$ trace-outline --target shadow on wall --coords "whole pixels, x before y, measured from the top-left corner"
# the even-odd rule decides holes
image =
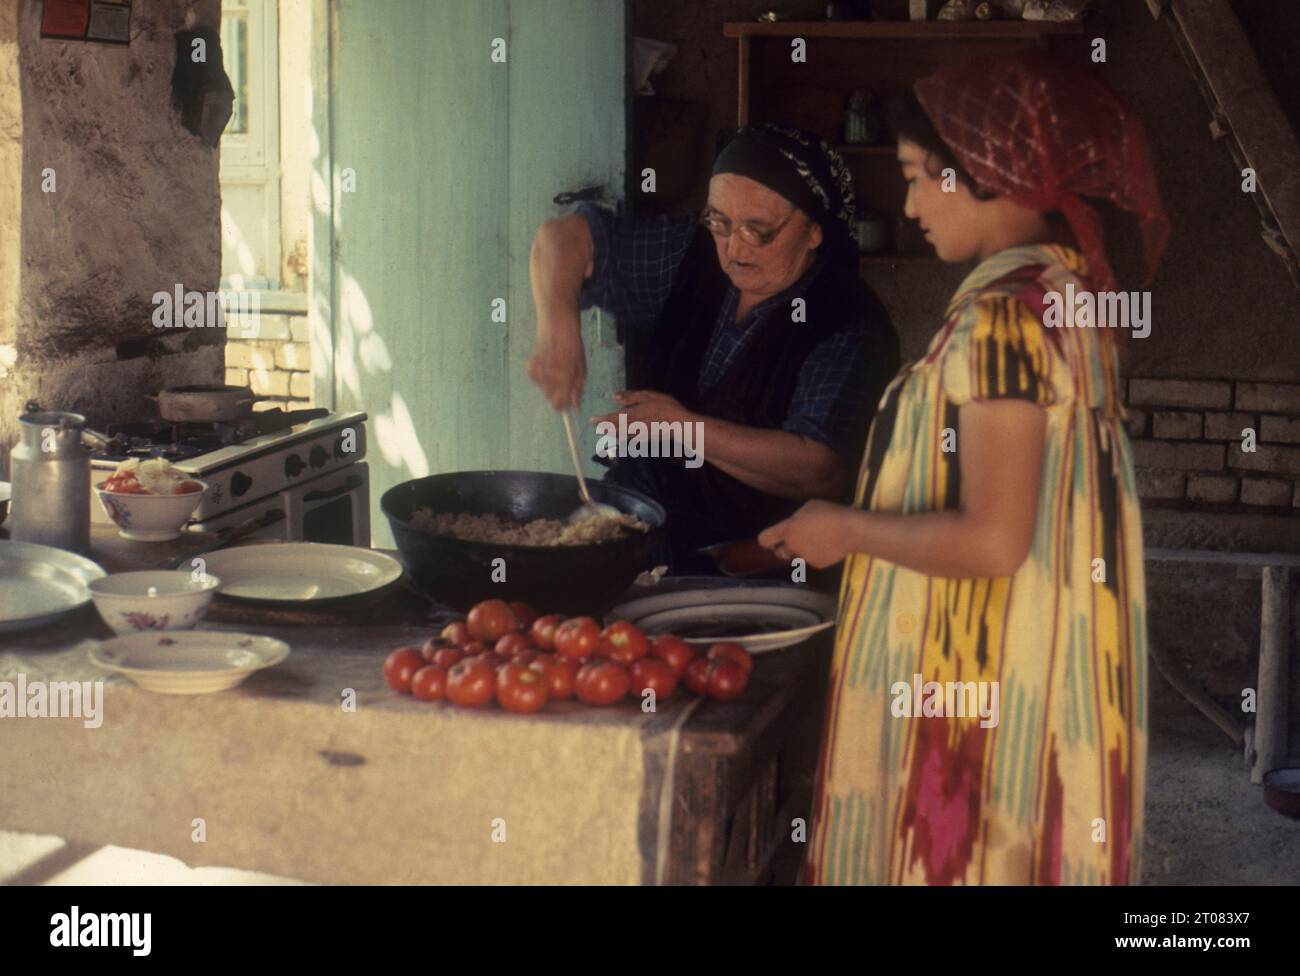
[[[312,264],[318,280],[334,280],[338,307],[332,306],[332,296],[316,288],[309,313],[313,375],[332,378],[328,406],[334,408],[339,390],[346,390],[369,415],[371,444],[375,445],[384,461],[411,479],[430,475],[430,464],[407,404],[401,393],[393,390],[386,405],[367,401],[375,395],[373,383],[363,395],[363,376],[376,377],[392,373],[393,359],[384,338],[375,331],[371,306],[363,288],[341,260],[335,258],[332,272],[321,263],[330,261],[330,254],[318,248]],[[329,157],[323,154],[319,134],[314,125],[310,127],[311,206],[336,236],[342,229],[341,208],[335,205],[342,190],[340,172],[331,172]],[[316,93],[309,78],[304,83],[308,118],[314,118],[313,105]],[[335,330],[331,336],[331,319]]]

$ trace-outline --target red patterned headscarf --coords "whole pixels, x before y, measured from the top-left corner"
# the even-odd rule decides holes
[[[914,83],[916,97],[942,139],[978,186],[1038,211],[1062,211],[1087,259],[1094,287],[1111,290],[1116,284],[1104,247],[1101,219],[1083,197],[1102,197],[1139,217],[1149,281],[1165,249],[1170,224],[1161,204],[1147,138],[1140,120],[1115,92],[1089,72],[1033,49],[1012,55],[941,69]]]

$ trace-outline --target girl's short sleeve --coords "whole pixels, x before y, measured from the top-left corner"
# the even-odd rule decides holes
[[[973,300],[963,311],[944,352],[943,381],[948,399],[957,406],[973,400],[1020,399],[1048,408],[1072,396],[1068,372],[1044,323],[1023,301],[1008,295],[991,295]]]

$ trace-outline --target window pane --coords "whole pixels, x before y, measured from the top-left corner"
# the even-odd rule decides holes
[[[234,103],[231,118],[223,134],[248,134],[249,101],[248,80],[248,27],[246,14],[240,13],[222,16],[222,46],[226,72],[230,79],[234,93]]]

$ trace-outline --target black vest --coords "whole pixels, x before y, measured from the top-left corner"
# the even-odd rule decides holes
[[[876,403],[898,368],[898,341],[882,304],[860,279],[828,263],[820,269],[804,293],[806,322],[791,321],[791,309],[779,307],[751,327],[760,329],[714,386],[700,392],[705,358],[730,281],[719,264],[712,235],[701,226],[677,272],[672,290],[654,330],[645,387],[671,394],[693,412],[753,427],[779,429],[786,419],[801,368],[816,345],[840,330],[865,321],[869,338],[859,367],[868,405],[854,421],[855,439],[842,453],[848,471],[856,472]],[[708,463],[709,447],[706,424],[703,467],[687,469],[681,458],[640,460],[654,470],[634,479],[615,476],[616,480],[650,489],[669,511],[668,530],[677,551],[750,536],[793,513],[802,501],[766,495]]]

